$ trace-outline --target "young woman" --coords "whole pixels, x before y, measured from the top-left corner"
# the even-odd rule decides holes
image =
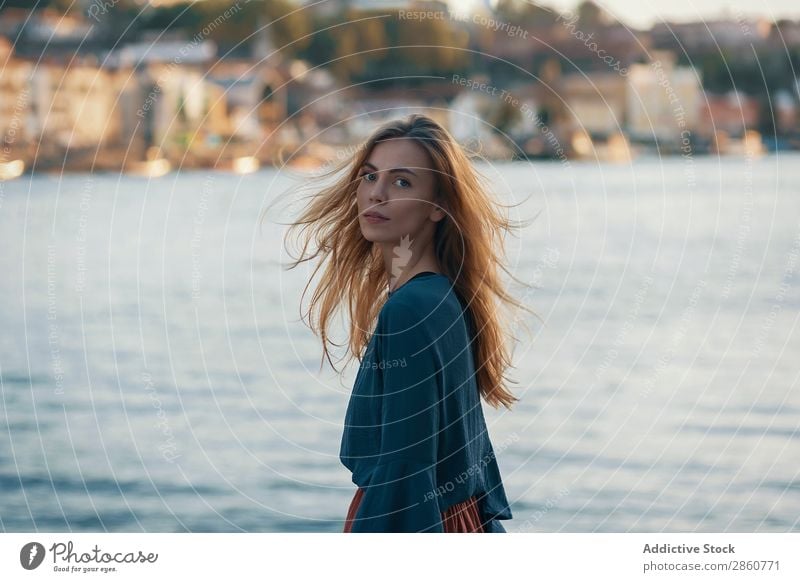
[[[310,325],[323,339],[323,353],[328,356],[328,321],[337,305],[346,304],[351,316],[350,350],[361,361],[346,413],[339,457],[357,487],[345,518],[344,532],[506,532],[500,521],[512,518],[483,414],[480,397],[492,406],[509,408],[516,399],[502,384],[510,360],[495,300],[527,309],[505,292],[497,271],[502,261],[502,231],[511,225],[496,209],[465,152],[442,126],[427,116],[416,114],[380,126],[352,158],[330,172],[346,171],[340,179],[317,195],[295,224],[313,227],[303,249],[305,256],[312,234],[319,248],[293,265],[320,256],[330,259],[309,310],[319,309],[319,321]]]

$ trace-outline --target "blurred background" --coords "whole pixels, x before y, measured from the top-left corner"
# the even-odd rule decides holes
[[[350,155],[381,122],[418,111],[439,120],[469,152],[514,220],[538,218],[506,244],[510,268],[525,286],[509,281],[510,289],[545,321],[526,316],[513,321],[517,405],[512,412],[484,407],[515,520],[505,523],[507,531],[800,531],[800,396],[798,392],[800,215],[800,7],[793,2],[601,2],[302,0],[177,1],[111,0],[0,1],[0,421],[0,529],[4,531],[340,531],[355,488],[337,456],[355,364],[341,378],[321,361],[320,343],[300,320],[301,296],[312,266],[286,271],[285,226],[298,208],[260,223],[261,212],[316,174]]]

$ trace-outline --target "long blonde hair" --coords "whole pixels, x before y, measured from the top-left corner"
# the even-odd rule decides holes
[[[307,324],[322,341],[323,354],[333,366],[327,344],[336,345],[328,336],[330,320],[342,303],[346,303],[350,318],[349,353],[360,360],[370,338],[371,330],[386,299],[387,274],[379,247],[365,238],[360,229],[356,199],[360,170],[378,141],[399,137],[412,139],[429,153],[439,186],[440,200],[447,212],[447,217],[437,223],[434,239],[435,253],[444,273],[453,283],[453,289],[467,307],[474,331],[473,350],[478,388],[485,401],[497,409],[501,404],[508,408],[518,399],[504,387],[505,370],[512,365],[503,323],[496,308],[498,302],[534,313],[506,292],[499,275],[499,267],[517,281],[503,264],[504,248],[503,232],[514,227],[500,212],[501,205],[492,200],[467,154],[444,127],[428,116],[412,113],[405,118],[387,122],[376,130],[356,151],[317,176],[323,180],[344,171],[343,177],[313,194],[309,203],[299,217],[290,223],[289,234],[299,228],[304,236],[301,255],[288,268],[293,269],[303,262],[319,258],[311,279],[321,270],[321,280],[315,289],[307,314]],[[313,239],[316,248],[308,251]],[[309,279],[303,297],[311,283]]]

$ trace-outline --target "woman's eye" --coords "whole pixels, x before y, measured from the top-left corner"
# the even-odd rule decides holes
[[[364,173],[359,176],[364,179],[368,182],[372,182],[376,180],[369,179],[370,176],[374,177],[376,173]],[[402,178],[398,178],[395,182],[400,182],[404,184],[403,188],[404,187],[409,187],[412,185],[409,181]]]

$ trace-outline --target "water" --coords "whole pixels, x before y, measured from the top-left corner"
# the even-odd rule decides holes
[[[341,382],[327,366],[320,372],[320,345],[300,320],[300,298],[309,268],[285,271],[284,227],[269,219],[259,231],[259,211],[291,182],[272,169],[248,176],[185,172],[154,180],[107,175],[37,176],[0,185],[0,397],[7,426],[0,433],[0,527],[4,531],[339,531],[355,488],[337,455],[354,363]],[[514,275],[535,289],[513,288],[547,323],[525,315],[530,335],[517,324],[513,390],[522,399],[512,413],[484,407],[515,519],[504,524],[509,531],[681,531],[780,532],[800,530],[800,397],[798,393],[800,229],[800,156],[786,155],[755,160],[700,158],[637,161],[632,167],[573,163],[499,164],[485,169],[519,221],[542,213],[516,237],[506,240]]]

